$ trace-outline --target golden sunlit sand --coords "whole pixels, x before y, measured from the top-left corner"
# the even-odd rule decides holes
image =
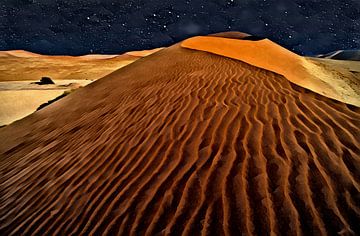
[[[257,40],[257,41],[207,36],[198,36],[184,41],[181,45],[186,48],[195,49],[204,51],[243,61],[252,65],[283,75],[292,82],[303,87],[330,98],[350,104],[360,106],[360,77],[354,74],[342,73],[334,68],[328,69],[321,62],[317,63],[313,63],[313,61],[298,55],[274,43],[268,39]]]
[[[34,112],[41,105],[61,95],[66,91],[74,90],[87,85],[93,81],[87,80],[55,80],[55,85],[37,85],[32,83],[37,81],[14,81],[0,82],[0,126],[7,125],[17,120],[21,119]]]

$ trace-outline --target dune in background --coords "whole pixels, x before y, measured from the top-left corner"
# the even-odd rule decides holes
[[[99,55],[95,54],[76,57],[68,56],[47,56],[20,50],[8,51],[4,51],[0,52],[0,126],[7,125],[32,113],[41,105],[61,95],[66,91],[73,90],[86,85],[115,71],[141,58],[151,54],[161,49],[156,49],[137,52],[131,52],[120,55]],[[55,83],[55,85],[37,85],[32,83],[40,80],[44,76],[50,77]]]
[[[152,50],[147,50],[139,52],[131,52],[120,55],[88,55],[75,57],[71,56],[54,56],[42,55],[20,50],[8,51],[0,51],[0,81],[10,81],[39,80],[42,76],[47,76],[55,80],[95,80],[104,77],[112,72],[125,66],[160,49],[156,49]]]
[[[126,52],[125,55],[128,55],[138,57],[144,57],[150,55],[163,49],[165,48],[154,48],[156,49],[146,50],[138,51],[134,51]]]
[[[339,51],[332,52],[325,54],[319,55],[316,57],[323,58],[338,60],[345,60],[356,61],[360,61],[360,50],[337,50]]]
[[[355,74],[342,73],[334,69],[328,70],[321,62],[315,63],[311,60],[300,56],[286,49],[267,39],[257,40],[246,40],[228,37],[199,36],[188,39],[181,43],[182,47],[204,51],[243,61],[252,65],[283,75],[292,82],[303,87],[320,94],[333,99],[357,106],[360,106],[360,77]]]
[[[279,74],[250,65],[241,61],[197,50],[191,50],[175,45],[137,61],[79,90],[59,101],[19,121],[0,129],[0,235],[7,235],[211,235],[355,235],[360,233],[360,108],[327,98],[295,84]]]

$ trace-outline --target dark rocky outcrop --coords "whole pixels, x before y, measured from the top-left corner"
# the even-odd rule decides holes
[[[42,77],[40,81],[39,82],[35,82],[32,84],[44,85],[55,84],[51,78],[47,77]]]

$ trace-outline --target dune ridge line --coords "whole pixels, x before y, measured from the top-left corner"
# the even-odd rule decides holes
[[[268,39],[253,41],[220,37],[206,36],[198,36],[182,41],[181,47],[209,52],[239,60],[264,69],[269,70],[282,75],[293,83],[330,98],[360,107],[360,81],[356,81],[355,85],[344,79],[336,73],[332,73],[313,63],[309,60],[286,49]]]

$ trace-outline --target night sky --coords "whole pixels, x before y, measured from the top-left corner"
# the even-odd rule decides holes
[[[340,49],[360,49],[360,0],[139,0],[133,1],[127,0],[0,0],[0,50],[22,49],[45,54],[57,54],[78,55],[92,53],[118,54],[127,51],[153,48],[163,46],[167,46],[194,35],[205,35],[211,33],[226,31],[240,31],[263,37],[267,37],[291,50],[304,55],[311,55],[328,52]]]

